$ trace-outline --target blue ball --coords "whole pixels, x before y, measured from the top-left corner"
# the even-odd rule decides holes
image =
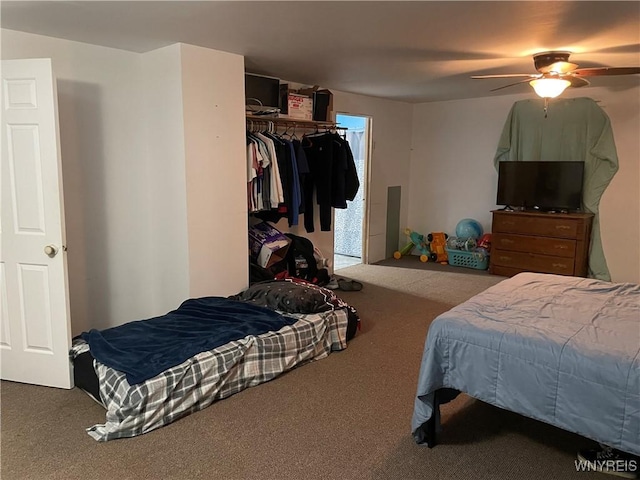
[[[466,218],[459,221],[456,227],[456,236],[462,238],[470,238],[479,239],[483,234],[483,228],[479,222],[473,219]]]

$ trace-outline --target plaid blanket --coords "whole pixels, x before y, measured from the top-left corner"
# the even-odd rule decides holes
[[[341,309],[315,314],[286,314],[298,319],[293,325],[284,327],[278,331],[255,336],[248,336],[240,340],[230,342],[215,349],[197,354],[181,364],[171,368],[140,384],[129,385],[124,374],[94,360],[94,366],[99,380],[101,400],[107,410],[105,423],[92,426],[86,430],[97,442],[139,435],[163,426],[208,406],[214,402],[232,395],[244,389],[270,380],[299,365],[328,356],[331,351],[346,349],[347,309]],[[88,345],[80,339],[74,343],[71,352],[72,358],[88,350]]]

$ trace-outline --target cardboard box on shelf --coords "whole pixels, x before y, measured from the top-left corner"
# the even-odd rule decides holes
[[[311,97],[293,93],[288,93],[288,112],[287,114],[290,118],[306,120],[312,120],[313,116],[313,101]]]
[[[297,90],[296,90],[292,93],[296,93],[307,96],[312,97],[315,92],[319,89],[319,85],[314,85],[313,87],[301,88]]]
[[[267,268],[284,259],[290,246],[291,240],[274,227],[266,222],[261,222],[249,227],[249,243],[250,255],[253,261],[263,268]]]

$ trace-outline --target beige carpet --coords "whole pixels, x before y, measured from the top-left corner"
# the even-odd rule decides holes
[[[366,284],[361,292],[340,292],[343,297],[360,310],[363,328],[345,351],[332,353],[328,358],[300,367],[268,383],[244,391],[163,428],[135,438],[97,443],[86,434],[84,428],[104,421],[105,410],[78,389],[66,391],[7,382],[1,383],[1,472],[3,480],[24,479],[470,479],[601,479],[610,477],[599,474],[576,473],[574,463],[576,449],[592,445],[590,440],[490,406],[462,395],[443,408],[442,444],[433,449],[416,446],[409,432],[416,383],[424,340],[432,318],[502,279],[482,272],[420,263],[415,256],[374,266],[360,265],[337,271],[340,276],[358,279]]]

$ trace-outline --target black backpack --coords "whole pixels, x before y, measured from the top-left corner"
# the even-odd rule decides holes
[[[284,233],[291,239],[291,244],[284,258],[280,261],[267,269],[261,267],[256,264],[250,259],[249,263],[250,269],[250,285],[258,282],[275,278],[280,278],[281,274],[286,271],[289,276],[303,279],[320,286],[323,286],[330,282],[330,277],[326,268],[318,268],[316,259],[314,255],[314,248],[313,244],[309,239],[289,233]]]
[[[289,233],[284,234],[291,239],[291,244],[284,260],[286,264],[289,275],[295,277],[300,278],[315,283],[318,276],[318,271],[317,262],[314,255],[314,246],[310,239]]]

